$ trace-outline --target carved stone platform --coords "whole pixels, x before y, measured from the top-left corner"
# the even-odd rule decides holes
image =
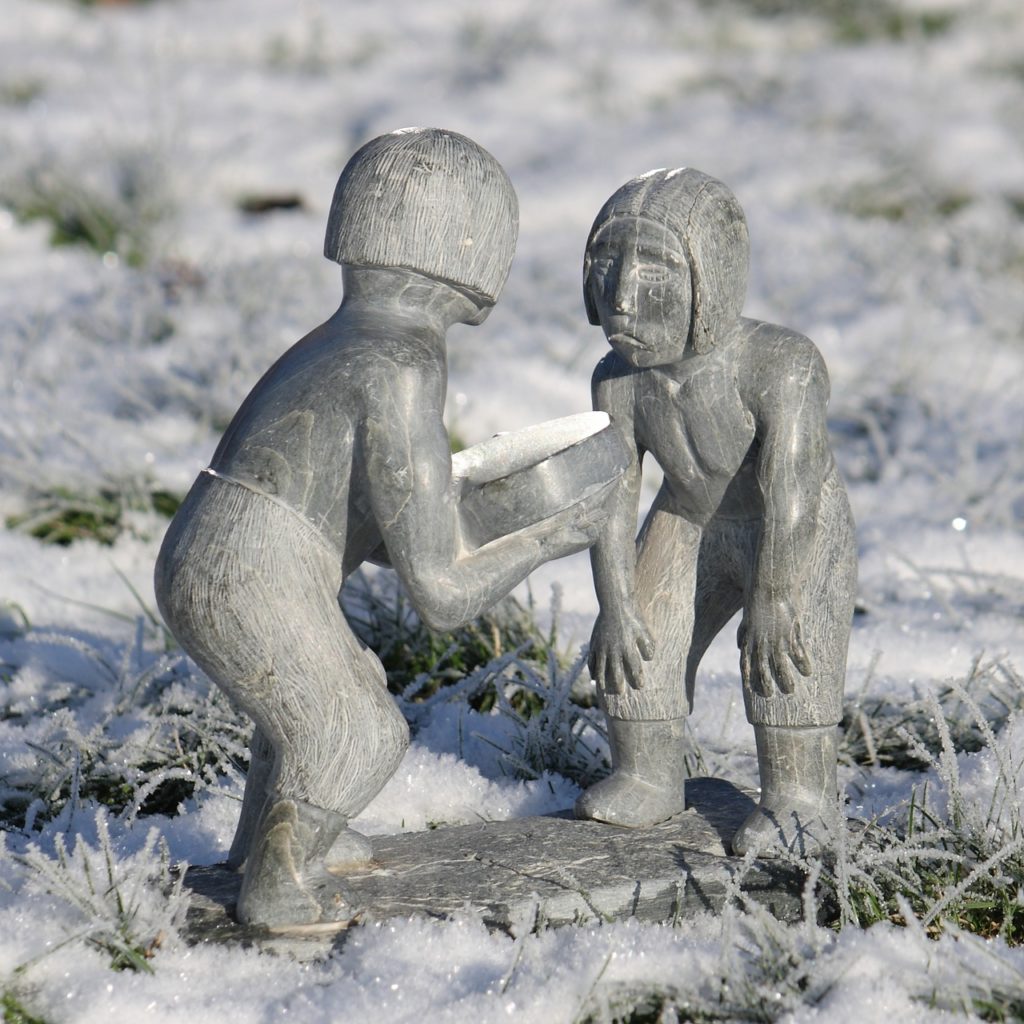
[[[722,779],[696,779],[687,781],[687,810],[672,820],[646,830],[631,830],[570,817],[572,813],[490,822],[373,838],[375,864],[344,876],[361,910],[361,922],[415,915],[443,918],[471,908],[490,926],[507,931],[537,923],[555,925],[636,917],[645,921],[666,922],[720,909],[728,887],[741,868],[741,859],[727,855],[727,843],[755,804],[751,797]],[[319,957],[344,940],[344,933],[313,937],[281,936],[237,924],[232,917],[241,877],[222,865],[189,868],[185,884],[194,893],[185,936],[192,942],[214,941],[250,945],[307,959]],[[768,907],[779,919],[794,920],[801,916],[802,873],[795,867],[767,861],[755,861],[739,882],[742,893]]]

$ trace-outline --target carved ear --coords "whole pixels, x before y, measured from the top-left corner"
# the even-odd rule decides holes
[[[716,338],[707,316],[707,303],[704,292],[703,277],[698,268],[699,257],[691,248],[688,257],[691,280],[691,308],[690,343],[694,351],[699,354],[707,353],[715,347]]]
[[[593,325],[599,325],[600,322],[595,304],[592,297],[591,280],[591,273],[592,261],[589,250],[585,254],[583,268],[583,293],[585,309],[588,317],[589,323]]]

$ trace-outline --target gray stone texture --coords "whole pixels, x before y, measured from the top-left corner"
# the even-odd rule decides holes
[[[442,918],[472,910],[491,927],[508,930],[630,918],[651,922],[681,922],[699,913],[720,911],[728,890],[739,890],[785,920],[800,919],[803,873],[795,866],[772,861],[744,862],[726,855],[731,837],[753,809],[753,799],[722,779],[695,779],[687,784],[689,808],[675,818],[646,829],[633,830],[556,815],[440,828],[431,831],[375,838],[373,864],[344,873],[355,924],[417,914]],[[189,941],[241,942],[303,958],[322,956],[345,935],[278,933],[239,925],[233,917],[240,886],[240,876],[223,865],[190,869],[185,882],[194,895],[185,934]]]
[[[576,809],[581,816],[634,827],[648,826],[680,810],[683,763],[681,723],[693,708],[697,667],[708,646],[736,612],[743,611],[737,641],[746,712],[755,729],[762,785],[761,803],[731,840],[735,851],[784,846],[805,853],[819,848],[838,818],[835,744],[856,586],[856,542],[849,504],[829,446],[826,420],[828,373],[814,344],[793,330],[743,318],[749,248],[745,218],[735,198],[722,183],[696,170],[652,171],[626,183],[603,206],[592,227],[584,262],[584,298],[591,323],[601,326],[611,349],[593,375],[594,406],[609,413],[632,453],[607,526],[591,554],[600,610],[591,641],[590,666],[607,719],[615,771],[583,795]],[[643,457],[650,452],[664,472],[664,481],[634,545]]]
[[[325,870],[328,863],[366,860],[370,846],[346,826],[393,774],[408,743],[408,727],[387,692],[383,667],[354,635],[338,605],[338,593],[346,577],[367,559],[392,565],[420,618],[433,629],[448,630],[481,614],[543,562],[588,547],[608,515],[604,507],[629,454],[611,429],[587,430],[562,457],[550,445],[537,460],[557,459],[550,472],[500,461],[517,443],[500,441],[476,467],[478,480],[455,478],[443,416],[447,382],[446,331],[456,323],[479,324],[485,319],[507,276],[517,233],[517,199],[506,174],[491,155],[462,135],[435,129],[408,129],[372,140],[354,155],[342,173],[334,197],[324,252],[341,263],[345,297],[336,313],[285,352],[252,389],[168,529],[156,567],[155,588],[164,620],[188,654],[255,722],[251,769],[230,862],[246,868],[237,910],[243,922],[273,926],[316,926],[347,919],[352,904],[343,884]],[[519,500],[525,490],[559,483],[547,502]],[[499,479],[513,472],[532,473],[529,487]],[[459,504],[463,497],[476,501],[464,530]],[[488,486],[501,514],[487,516]]]

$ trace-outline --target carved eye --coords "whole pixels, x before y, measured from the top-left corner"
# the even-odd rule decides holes
[[[644,283],[653,284],[662,283],[666,282],[670,279],[672,272],[668,267],[663,264],[649,264],[641,264],[637,269],[638,278]]]

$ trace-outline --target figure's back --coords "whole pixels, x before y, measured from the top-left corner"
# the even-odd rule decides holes
[[[224,435],[210,464],[213,471],[276,499],[300,514],[341,552],[345,549],[356,430],[362,404],[353,369],[361,346],[352,343],[351,332],[327,322],[287,351],[263,376],[240,407]]]

